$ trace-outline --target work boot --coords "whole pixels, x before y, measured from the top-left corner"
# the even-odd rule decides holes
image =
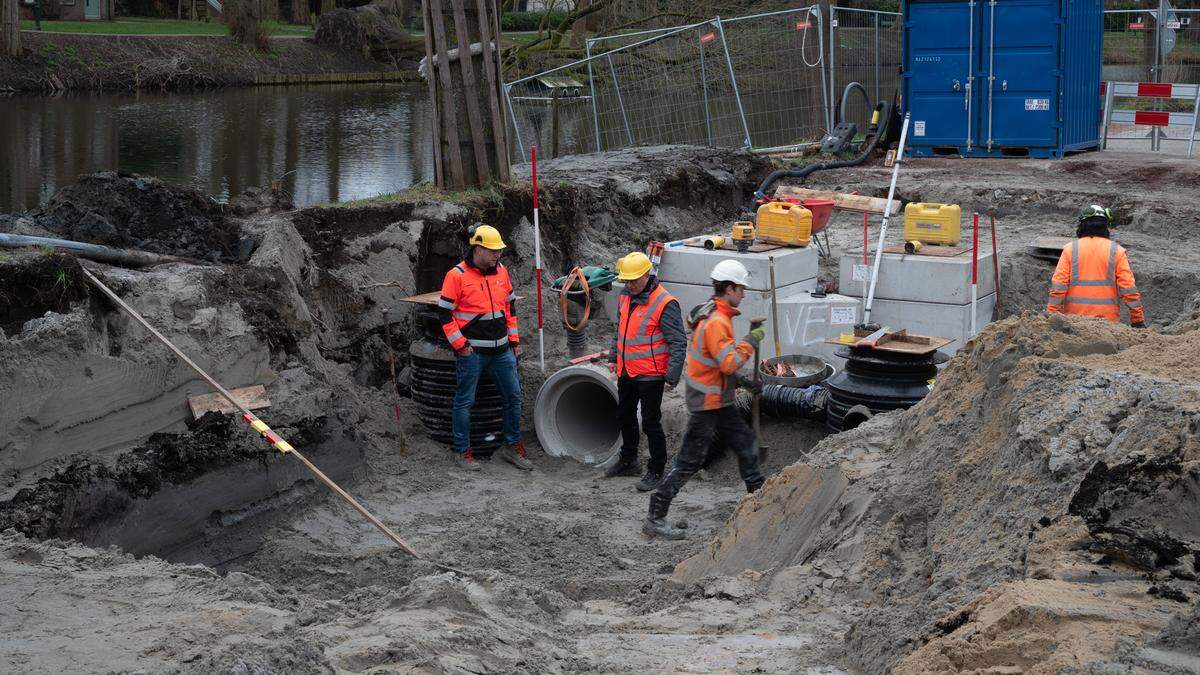
[[[636,486],[636,490],[640,492],[647,492],[656,489],[664,476],[661,472],[656,472],[652,470],[648,469]]]
[[[467,471],[477,472],[483,470],[480,464],[474,456],[471,447],[462,452],[458,459],[460,466]]]
[[[513,465],[522,470],[531,471],[534,467],[531,461],[527,459],[525,450],[521,441],[517,441],[513,446],[505,445],[499,452],[499,457],[503,460]]]
[[[642,527],[642,532],[647,535],[659,537],[670,540],[682,540],[686,536],[683,531],[669,524],[666,519],[671,501],[658,493],[651,495],[648,513]]]
[[[617,462],[605,470],[604,477],[609,478],[624,476],[636,476],[640,469],[637,457],[628,458],[621,456]]]

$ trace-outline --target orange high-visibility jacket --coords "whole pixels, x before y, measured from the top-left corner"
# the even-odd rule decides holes
[[[617,372],[634,378],[652,376],[663,377],[667,374],[670,354],[665,336],[660,326],[661,315],[669,303],[677,300],[660,286],[656,285],[649,295],[646,304],[632,305],[632,296],[623,293],[620,297],[617,342]]]
[[[734,341],[732,319],[740,313],[721,299],[715,298],[711,302],[711,309],[702,308],[689,345],[685,370],[686,393],[685,400],[690,411],[715,410],[735,404],[736,372],[744,363],[753,358],[754,346],[748,341]]]
[[[503,265],[498,263],[495,269],[486,273],[465,261],[453,267],[445,276],[438,305],[442,312],[443,330],[452,349],[456,351],[469,344],[483,353],[497,352],[519,342],[515,304],[516,297],[508,271]]]
[[[1120,320],[1120,304],[1123,300],[1129,310],[1131,323],[1144,322],[1144,315],[1134,277],[1125,249],[1106,237],[1088,236],[1077,239],[1063,249],[1050,286],[1047,311],[1104,318],[1115,322]]]

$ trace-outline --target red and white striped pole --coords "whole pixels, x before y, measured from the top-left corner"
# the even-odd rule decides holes
[[[979,214],[976,212],[973,213],[973,237],[972,260],[971,297],[971,336],[973,337],[977,331],[977,325],[976,310],[977,304],[978,250]]]
[[[541,371],[545,373],[544,342],[542,285],[542,269],[540,249],[540,231],[538,193],[537,160],[536,146],[531,146],[532,180],[532,194],[533,222],[535,242],[535,272],[537,319],[537,323],[539,342],[539,360]]]

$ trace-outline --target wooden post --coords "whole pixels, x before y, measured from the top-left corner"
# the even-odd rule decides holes
[[[21,52],[19,25],[19,0],[0,0],[0,56],[18,56]]]
[[[422,5],[425,21],[427,77],[434,106],[435,159],[439,187],[455,189],[483,185],[494,180],[507,180],[509,172],[504,111],[500,101],[501,87],[499,52],[494,43],[498,24],[497,0],[426,0]],[[448,52],[453,44],[458,63],[453,63]],[[472,44],[478,48],[478,53],[473,53]]]

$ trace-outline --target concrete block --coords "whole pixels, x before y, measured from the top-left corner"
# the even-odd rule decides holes
[[[692,246],[668,246],[664,250],[658,273],[660,281],[712,287],[709,276],[713,267],[723,259],[735,259],[745,265],[750,274],[749,290],[770,291],[770,281],[768,257],[774,257],[777,290],[816,277],[818,273],[818,255],[815,247],[799,248],[781,248],[768,252],[760,253],[717,250],[712,251]]]
[[[971,252],[967,252],[951,257],[923,255],[884,254],[880,262],[880,269],[874,297],[880,299],[957,304],[970,303],[971,269]],[[839,267],[839,292],[855,297],[863,297],[863,281],[853,279],[854,265],[862,265],[862,253],[860,249],[842,255]],[[981,297],[995,292],[993,253],[990,248],[981,251],[978,267],[978,295]],[[868,259],[868,265],[873,265],[875,259],[872,254]]]
[[[923,303],[907,301],[880,299],[876,297],[871,316],[872,322],[895,329],[907,329],[910,333],[943,337],[955,341],[940,350],[951,355],[971,337],[971,307],[969,303],[964,305],[935,303]],[[980,331],[990,322],[997,296],[993,293],[978,299],[976,311],[977,330]]]

